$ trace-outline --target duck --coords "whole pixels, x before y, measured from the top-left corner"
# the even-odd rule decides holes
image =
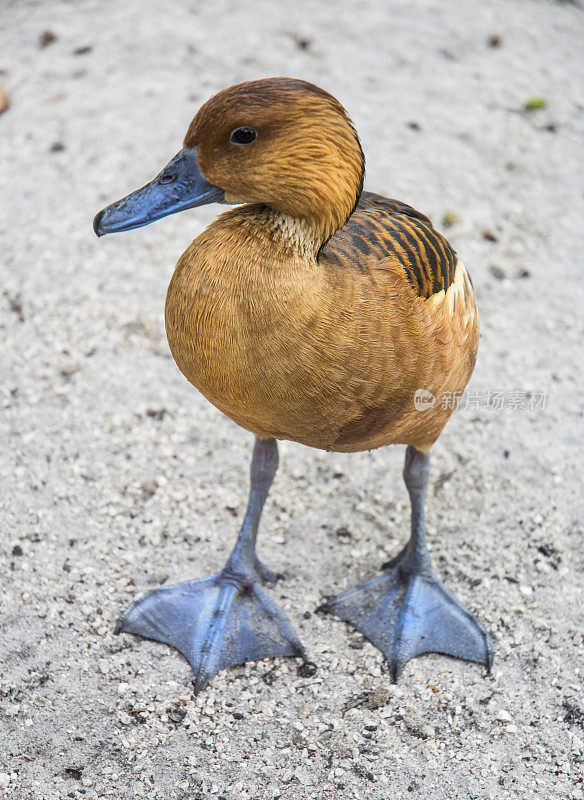
[[[365,159],[356,129],[343,105],[324,89],[303,80],[279,77],[248,81],[224,89],[203,104],[191,122],[180,150],[151,182],[97,213],[93,223],[97,236],[139,228],[169,215],[210,203],[232,205],[193,240],[177,262],[166,296],[165,325],[171,354],[186,379],[228,418],[254,435],[248,504],[234,547],[220,573],[154,589],[134,601],[120,617],[115,630],[165,643],[179,650],[194,669],[194,690],[199,693],[219,671],[242,663],[276,657],[300,658],[303,666],[312,665],[290,621],[268,594],[269,584],[283,577],[263,564],[255,551],[260,517],[278,467],[278,440],[288,440],[329,452],[358,452],[391,445],[406,445],[403,475],[412,508],[409,542],[370,579],[326,600],[318,609],[350,624],[382,652],[394,682],[409,660],[424,653],[437,653],[492,668],[493,648],[489,632],[443,583],[434,571],[426,539],[425,500],[430,474],[430,451],[456,406],[447,399],[460,396],[474,371],[479,339],[478,315],[470,276],[456,252],[426,216],[404,203],[364,190]]]

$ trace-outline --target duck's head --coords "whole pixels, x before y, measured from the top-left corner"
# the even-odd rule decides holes
[[[307,82],[285,78],[275,78],[247,82],[223,90],[202,106],[189,126],[182,149],[150,183],[100,212],[93,222],[97,235],[136,228],[182,210],[213,202],[236,203],[261,203],[291,217],[302,220],[314,234],[315,241],[322,243],[346,222],[358,200],[363,186],[364,158],[355,129],[341,104],[325,91]]]

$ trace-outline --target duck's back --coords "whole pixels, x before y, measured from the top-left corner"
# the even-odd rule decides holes
[[[321,250],[320,258],[341,268],[356,269],[373,266],[376,260],[382,261],[390,257],[401,265],[412,288],[419,297],[426,299],[443,290],[447,290],[454,281],[457,260],[455,251],[446,240],[433,226],[430,219],[407,204],[369,192],[363,192],[355,209],[345,226],[332,237]]]

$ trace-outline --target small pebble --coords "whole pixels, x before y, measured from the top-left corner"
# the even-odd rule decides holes
[[[492,276],[498,280],[502,280],[505,279],[506,275],[505,271],[497,265],[490,265],[489,270]]]
[[[297,674],[301,677],[311,677],[316,674],[317,670],[317,665],[313,662],[309,661],[300,665],[297,670]]]
[[[493,242],[497,242],[498,241],[498,237],[489,229],[484,229],[482,232],[483,239],[487,241]]]
[[[281,772],[280,776],[280,780],[284,783],[290,783],[294,777],[294,773],[289,769],[285,769]]]
[[[299,50],[308,50],[312,43],[309,38],[301,37],[296,37],[296,44]]]
[[[158,483],[154,480],[146,481],[141,484],[141,489],[145,500],[150,499],[156,492],[158,488]]]
[[[55,42],[58,36],[51,30],[47,29],[47,30],[43,31],[39,37],[39,47],[44,48]]]
[[[430,739],[435,737],[436,733],[435,728],[428,724],[422,724],[419,729],[420,738],[425,739]]]

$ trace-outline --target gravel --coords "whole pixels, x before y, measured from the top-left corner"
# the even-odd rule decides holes
[[[1,581],[0,788],[2,800],[127,799],[322,800],[584,798],[582,383],[582,276],[583,12],[579,3],[445,0],[387,4],[374,2],[216,3],[92,0],[82,3],[25,1],[3,5],[0,82],[9,102],[1,115],[0,468]],[[251,437],[219,414],[183,380],[168,352],[162,318],[165,289],[178,255],[217,211],[209,207],[169,218],[149,228],[97,241],[90,226],[95,211],[147,181],[178,150],[191,115],[216,90],[244,79],[281,74],[310,79],[338,95],[356,121],[368,160],[367,188],[401,199],[449,225],[448,236],[471,272],[481,313],[481,346],[471,391],[435,447],[428,519],[436,567],[448,586],[481,617],[496,641],[493,672],[432,655],[413,660],[393,687],[379,653],[338,621],[312,613],[325,597],[371,575],[404,544],[408,528],[408,503],[401,477],[403,447],[352,455],[325,454],[283,442],[280,470],[266,507],[260,541],[261,559],[287,577],[269,592],[294,624],[317,671],[299,675],[296,661],[276,660],[229,669],[195,698],[188,664],[167,647],[112,633],[116,618],[131,600],[158,584],[211,574],[222,566],[245,506]],[[545,408],[531,408],[529,392],[545,393]],[[487,392],[503,392],[503,407],[487,405]]]

